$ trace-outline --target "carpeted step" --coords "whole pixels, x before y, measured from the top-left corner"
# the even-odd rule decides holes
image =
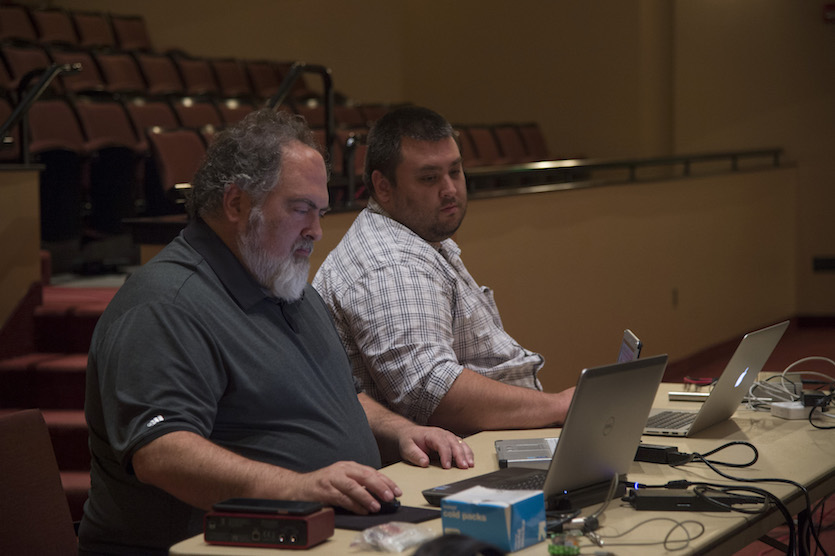
[[[46,286],[43,290],[43,303],[35,309],[34,315],[35,327],[35,343],[37,350],[43,352],[86,353],[89,349],[90,341],[96,322],[116,292],[118,288],[81,288]]]
[[[72,409],[79,410],[84,408],[87,353],[74,353],[38,362],[34,365],[36,406],[43,410],[54,409]]]
[[[33,408],[37,407],[37,391],[35,370],[37,365],[64,356],[59,353],[42,353],[38,352],[14,357],[0,361],[0,408],[7,409],[15,408],[20,409]]]

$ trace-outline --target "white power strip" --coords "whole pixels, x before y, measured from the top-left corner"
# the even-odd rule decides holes
[[[793,401],[791,402],[776,402],[771,404],[771,414],[781,418],[790,420],[803,419],[808,419],[811,409],[810,407],[805,407],[801,401]],[[821,409],[819,408],[815,408],[815,413],[820,413]]]

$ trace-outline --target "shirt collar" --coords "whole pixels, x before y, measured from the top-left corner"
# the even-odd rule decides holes
[[[183,232],[183,237],[205,260],[230,294],[243,309],[248,309],[265,299],[276,301],[258,283],[230,249],[210,227],[203,220],[199,218],[190,222]]]

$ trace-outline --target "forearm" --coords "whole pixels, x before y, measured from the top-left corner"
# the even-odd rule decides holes
[[[136,452],[132,461],[137,478],[142,482],[153,485],[189,504],[202,509],[210,509],[213,504],[221,500],[234,497],[258,497],[284,499],[296,499],[298,493],[292,487],[298,484],[299,474],[286,469],[245,458],[225,449],[194,433],[183,431],[176,431],[158,438]]]
[[[365,411],[370,426],[375,437],[379,443],[384,442],[398,442],[404,431],[410,427],[414,427],[415,423],[404,417],[389,410],[365,393],[359,393],[358,398]]]
[[[464,434],[468,434],[484,430],[538,428],[559,425],[563,422],[573,394],[573,388],[559,393],[548,393],[503,383],[486,377],[465,368],[455,381],[430,418],[428,423]]]

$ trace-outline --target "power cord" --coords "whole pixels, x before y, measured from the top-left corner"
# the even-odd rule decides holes
[[[810,402],[806,399],[809,395],[803,392],[803,376],[813,376],[826,379],[818,384],[822,387],[829,384],[830,396],[835,388],[835,380],[831,375],[811,370],[796,371],[792,374],[801,374],[801,384],[798,384],[787,377],[790,371],[798,365],[811,361],[823,361],[835,366],[835,361],[829,358],[821,356],[810,356],[798,360],[791,364],[779,375],[775,375],[764,381],[755,382],[749,389],[747,400],[749,409],[761,411],[769,411],[774,402],[793,402],[802,401],[806,407],[812,407],[810,414],[810,423],[812,422],[811,417],[816,407],[821,407],[821,413],[827,408]],[[779,384],[772,384],[772,380],[779,379]],[[831,428],[829,427],[816,427],[820,428]]]
[[[674,467],[692,462],[703,463],[720,476],[728,480],[746,483],[777,483],[788,484],[797,488],[803,493],[806,502],[805,511],[809,518],[804,523],[804,530],[797,532],[791,515],[785,506],[778,498],[767,491],[759,489],[759,494],[768,498],[782,513],[790,532],[789,555],[797,554],[797,549],[799,542],[803,542],[801,554],[808,554],[809,543],[809,534],[813,537],[818,547],[822,552],[824,556],[828,555],[820,540],[814,523],[811,519],[812,513],[812,506],[808,491],[803,485],[792,480],[779,478],[766,478],[754,479],[734,477],[718,469],[717,465],[729,465],[725,463],[715,462],[706,457],[732,445],[739,444],[747,445],[754,451],[755,457],[752,462],[745,464],[729,464],[733,467],[746,467],[751,465],[758,459],[758,453],[755,447],[749,443],[736,441],[721,446],[705,454],[693,453],[686,456],[692,456],[689,461],[670,465]],[[728,485],[714,485],[710,483],[691,482],[686,480],[678,480],[659,485],[648,485],[637,483],[633,484],[633,488],[666,488],[683,489],[697,485],[724,488]],[[753,492],[754,487],[736,487],[741,490],[749,489]],[[732,507],[733,511],[739,511],[739,508]],[[678,453],[676,448],[676,454],[683,455]]]
[[[616,534],[607,534],[602,536],[607,546],[648,546],[663,545],[664,549],[670,552],[687,549],[692,541],[697,539],[705,533],[705,527],[701,522],[694,520],[688,520],[678,521],[671,518],[661,517],[646,520],[635,525],[623,532]],[[652,542],[620,542],[612,543],[612,539],[619,539],[624,537],[635,531],[639,528],[658,521],[670,522],[674,525],[667,533],[662,541]],[[679,530],[683,533],[684,539],[670,539]],[[691,533],[688,529],[688,525],[693,525],[697,527],[697,530]],[[681,542],[680,546],[674,545]]]
[[[759,457],[758,451],[753,444],[743,441],[732,441],[718,447],[704,454],[679,452],[677,447],[661,445],[640,444],[636,453],[635,461],[657,463],[664,463],[674,467],[687,464],[694,461],[739,468],[749,467],[756,463]],[[708,460],[707,457],[733,446],[743,446],[750,449],[754,454],[750,461],[742,463],[736,463]]]

